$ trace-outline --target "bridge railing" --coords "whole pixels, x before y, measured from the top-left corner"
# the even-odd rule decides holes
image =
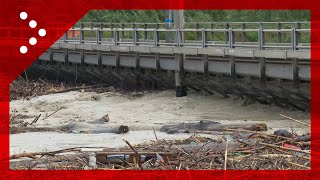
[[[275,22],[264,22],[260,21],[258,22],[186,22],[183,28],[190,29],[231,29],[229,28],[236,29],[290,29],[294,28],[301,29],[311,29],[310,21],[305,21],[283,22],[279,21]],[[156,29],[162,28],[166,29],[166,23],[140,23],[136,22],[130,23],[116,23],[94,22],[80,22],[76,24],[75,23],[74,28],[81,28],[79,27],[88,28],[104,28],[117,29],[115,28],[121,29],[130,28],[134,29],[135,28],[151,29],[158,28]],[[283,37],[282,33],[278,31],[277,35],[278,42],[282,42],[282,39],[286,39],[286,37]],[[196,38],[199,42],[201,39],[201,33],[197,31]],[[242,32],[241,37],[244,41],[246,37],[245,32]],[[146,39],[148,36],[148,31],[145,31],[143,37]],[[225,33],[225,38],[228,39],[228,33]],[[171,27],[174,27],[174,23],[171,23]],[[124,32],[121,33],[124,35]]]
[[[227,29],[178,29],[152,28],[147,29],[143,28],[117,28],[91,27],[89,28],[81,26],[79,27],[75,27],[69,30],[60,40],[66,43],[87,43],[94,44],[117,45],[153,46],[164,46],[187,47],[217,47],[240,48],[269,49],[291,49],[295,50],[302,49],[310,49],[310,29],[300,29],[296,28],[286,29],[265,29],[261,28],[257,29],[235,29],[231,28]],[[166,39],[166,34],[171,34],[171,39]],[[279,39],[279,34],[287,39]],[[250,38],[243,38],[244,34],[246,36],[250,36]],[[300,36],[304,36],[303,40]]]
[[[204,28],[209,29],[227,29],[231,28],[236,29],[259,28],[268,29],[266,28],[272,29],[276,28],[279,29],[283,29],[294,28],[301,29],[310,28],[310,22],[308,21],[280,22],[282,21],[270,22],[264,22],[258,21],[260,22],[185,22],[184,28],[189,28],[200,29]],[[112,28],[110,29],[119,28],[143,28],[147,29],[152,28],[165,28],[166,24],[167,23],[141,23],[137,22],[129,23],[119,23],[93,22],[79,22],[73,26],[74,28],[81,27],[81,26],[85,28]],[[174,23],[171,23],[172,27],[174,27]]]

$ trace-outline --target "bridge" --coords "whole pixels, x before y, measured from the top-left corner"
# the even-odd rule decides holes
[[[283,106],[289,105],[302,110],[308,110],[310,106],[310,22],[216,22],[186,23],[184,28],[176,28],[168,29],[164,23],[78,23],[67,32],[41,56],[29,69],[33,73],[48,71],[56,74],[63,79],[74,78],[84,79],[96,82],[104,82],[117,86],[125,81],[126,86],[131,87],[138,85],[155,88],[176,88],[176,97],[187,96],[187,90],[203,91],[209,94],[217,93],[227,98],[231,94],[250,97],[262,103],[270,104],[274,103]]]

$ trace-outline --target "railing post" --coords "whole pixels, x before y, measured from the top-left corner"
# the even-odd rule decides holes
[[[110,29],[113,30],[113,23],[110,23]],[[114,38],[114,34],[112,33],[111,37],[112,36],[111,38]]]
[[[200,41],[200,32],[197,31],[196,34],[196,40],[199,41]],[[198,30],[200,27],[198,21],[196,24],[196,29]]]
[[[146,31],[147,27],[147,25],[148,24],[144,23],[144,30],[145,28],[144,35],[144,40],[147,40],[148,39],[147,35],[148,37],[148,32]]]
[[[258,40],[259,42],[258,41],[259,47],[260,50],[264,49],[265,39],[264,32],[262,28],[260,28],[259,31],[258,35],[259,34]]]
[[[104,32],[102,31],[100,31],[100,34],[101,40],[102,42]],[[104,24],[102,23],[100,23],[100,29],[103,30],[104,26]],[[100,42],[100,44],[101,44],[101,43]]]
[[[292,50],[297,50],[298,48],[297,49],[298,43],[298,39],[297,35],[298,31],[297,33],[296,28],[292,28],[291,37],[291,44]]]
[[[154,46],[159,46],[158,42],[159,44],[159,37],[158,30],[156,27],[154,30]]]
[[[80,38],[79,36],[80,39],[80,44],[82,44],[84,40],[83,26],[83,23],[80,23],[80,33],[79,31],[80,35],[79,34]]]
[[[124,27],[124,23],[121,23],[122,32],[121,33],[121,37],[123,40],[125,36]]]
[[[114,39],[115,45],[119,45],[119,32],[117,28],[116,29],[115,28],[113,32],[115,33],[113,33],[114,37]]]
[[[94,24],[93,26],[93,21],[92,23],[91,21],[90,26],[91,32],[90,30],[91,34],[91,37],[93,37],[94,32],[92,31]],[[90,39],[91,39],[91,38],[90,37]]]
[[[243,44],[245,40],[244,41],[245,35],[245,31],[244,31],[246,27],[244,22],[242,22],[242,31],[243,29],[242,34],[242,44]]]
[[[97,28],[96,35],[97,40],[96,38],[97,44],[101,44],[101,32],[100,28]]]
[[[136,45],[137,46],[139,41],[139,37],[138,32],[136,28],[134,28],[134,45]]]
[[[259,23],[259,28],[262,29],[263,29],[263,24],[261,20]]]
[[[215,32],[211,31],[211,37],[212,45],[214,42],[214,33]],[[214,29],[213,22],[211,22],[211,26],[210,27],[212,31]]]
[[[296,34],[297,32],[297,38],[298,42],[301,42],[301,37],[300,32],[297,31]],[[301,29],[301,24],[298,20],[296,23],[296,29]]]
[[[225,34],[225,38],[226,44],[228,44],[229,38],[229,34],[226,30]],[[226,21],[225,28],[227,30],[228,30],[230,26],[228,21],[227,23]]]
[[[234,33],[232,29],[233,28],[229,28],[228,34],[229,40],[229,48],[234,48],[234,41],[235,43],[234,38]]]
[[[278,43],[281,43],[281,32],[278,31],[277,34],[278,39]],[[278,28],[277,26],[278,30],[281,30],[282,26],[281,28],[281,23],[279,21],[277,22]]]
[[[179,28],[177,28],[176,31],[176,45],[177,47],[181,47],[181,32]]]
[[[204,28],[202,30],[202,47],[205,48],[207,43],[206,38],[207,40],[206,36],[206,32]]]

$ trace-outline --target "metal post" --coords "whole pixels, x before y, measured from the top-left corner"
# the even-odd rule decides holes
[[[179,28],[177,28],[176,31],[176,45],[177,47],[181,47],[181,32]]]
[[[200,32],[197,31],[196,34],[196,40],[197,42],[200,41]],[[198,31],[200,27],[198,21],[196,24],[196,28]]]
[[[148,24],[144,23],[144,30],[145,28],[144,35],[144,40],[147,40],[148,39],[147,35],[148,37],[148,32],[146,31],[147,27],[147,25]]]
[[[113,30],[113,25],[114,27],[113,23],[110,23],[110,29]],[[111,38],[114,38],[114,34],[112,33],[111,37],[112,36]]]
[[[229,33],[226,31],[225,34],[225,38],[226,44],[228,44],[229,38]],[[226,30],[230,29],[229,28],[229,24],[230,23],[226,22],[225,27]]]
[[[159,41],[159,37],[158,30],[156,29],[154,29],[154,46],[158,46]]]
[[[265,39],[264,32],[262,28],[260,28],[259,31],[258,35],[259,33],[258,41],[259,39],[258,45],[259,43],[259,49],[262,49],[260,50],[264,49]]]
[[[279,32],[277,33],[278,39],[278,43],[281,43],[281,32]],[[277,26],[278,30],[281,30],[282,26],[280,22],[279,21],[277,22],[278,28]]]
[[[80,44],[82,44],[84,40],[83,26],[83,23],[80,23],[80,38],[79,36],[80,40]]]
[[[204,28],[202,30],[202,47],[205,48],[207,43],[206,38],[206,32]]]
[[[235,43],[234,38],[234,33],[232,29],[233,28],[229,28],[228,36],[229,38],[229,48],[234,48],[234,41]]]
[[[115,28],[113,32],[114,32],[113,36],[114,34],[114,39],[115,45],[119,45],[119,32],[117,28],[116,29]]]
[[[101,44],[101,32],[100,28],[97,28],[96,34],[96,38],[97,44]]]
[[[93,24],[91,21],[90,25],[91,33],[91,37],[93,37],[94,33],[92,30],[94,25]],[[90,37],[90,39],[91,39],[91,38]]]
[[[261,20],[259,23],[259,28],[262,29],[263,29],[263,24]]]
[[[124,39],[125,37],[124,27],[124,23],[121,23],[122,33],[121,31],[122,36],[121,34],[121,39]]]
[[[298,48],[297,49],[298,44],[298,40],[296,28],[292,28],[291,37],[291,44],[292,50],[297,50]]]
[[[100,23],[100,30],[101,28],[100,34],[101,40],[102,42],[104,32],[102,31],[104,27],[104,24],[102,23]],[[100,44],[101,44],[101,43],[100,42]]]
[[[296,35],[297,37],[298,42],[301,42],[301,37],[300,32],[297,31],[296,33],[298,34]],[[296,29],[301,29],[301,24],[298,20],[296,23]]]
[[[137,47],[139,40],[139,39],[138,35],[139,37],[137,29],[135,27],[133,33],[135,34],[133,35],[134,41],[134,45],[136,45]]]
[[[244,22],[242,22],[242,31],[243,29],[242,34],[242,44],[243,44],[245,40],[244,41],[245,35],[246,34],[244,30],[245,30],[246,26]]]
[[[211,31],[211,39],[213,45],[214,43],[214,33],[215,32]],[[210,27],[212,31],[214,28],[213,22],[211,22],[211,26]]]

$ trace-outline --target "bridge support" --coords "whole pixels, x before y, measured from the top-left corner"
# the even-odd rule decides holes
[[[176,97],[180,97],[187,96],[187,90],[186,86],[183,82],[182,74],[178,71],[175,71],[175,79],[176,93]]]
[[[180,97],[187,96],[187,89],[184,80],[184,63],[183,65],[184,58],[184,54],[175,54],[175,59],[178,61],[179,69],[178,71],[175,71],[175,79],[176,93],[176,97]]]

